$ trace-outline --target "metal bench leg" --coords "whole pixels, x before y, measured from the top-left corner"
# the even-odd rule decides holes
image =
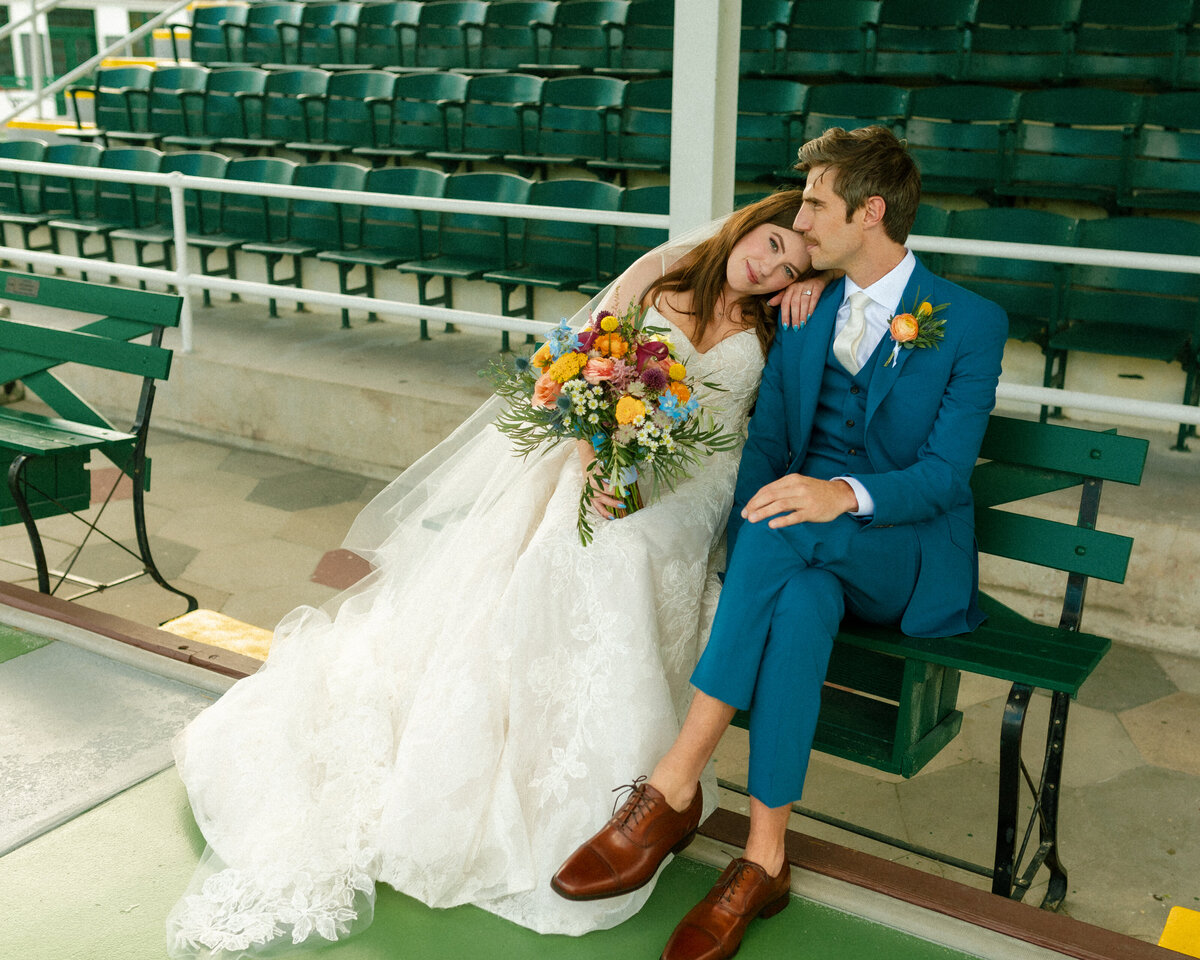
[[[1061,906],[1067,891],[1067,875],[1059,857],[1057,826],[1066,730],[1070,700],[1069,694],[1056,691],[1053,695],[1047,734],[1046,754],[1037,802],[1040,804],[1040,850],[1050,874],[1047,891],[1040,906],[1044,909],[1055,911]]]
[[[20,454],[11,461],[8,473],[8,485],[10,493],[25,526],[29,539],[37,572],[39,592],[50,594],[48,567],[40,535],[24,494],[21,482],[25,465],[30,455]]]
[[[1017,824],[1019,812],[1021,769],[1021,748],[1023,728],[1033,688],[1025,684],[1015,683],[1011,689],[1002,719],[1000,745],[1000,773],[998,795],[996,841],[992,890],[994,894],[1008,898],[1013,895],[1016,865]]]

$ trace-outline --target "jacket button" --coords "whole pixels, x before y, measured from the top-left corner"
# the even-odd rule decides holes
[[[846,426],[851,428],[855,426],[855,421],[852,419],[848,419],[846,422]]]
[[[852,385],[849,392],[853,395],[857,395],[860,391],[859,385]]]
[[[848,451],[849,456],[853,456],[857,454],[857,450],[854,448],[850,448]]]

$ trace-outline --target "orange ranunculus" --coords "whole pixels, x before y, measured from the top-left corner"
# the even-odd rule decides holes
[[[547,373],[543,373],[534,385],[531,403],[533,407],[553,407],[562,391],[562,385]]]
[[[602,333],[593,342],[593,347],[605,355],[615,358],[623,358],[628,351],[628,344],[619,333]]]
[[[531,365],[543,369],[549,365],[551,361],[551,355],[549,343],[545,343],[531,356],[530,361]]]
[[[896,343],[906,343],[916,339],[919,332],[918,319],[909,313],[904,313],[896,316],[891,320],[890,330],[892,338]]]
[[[626,395],[619,400],[614,411],[618,424],[630,424],[645,416],[646,407],[642,401],[632,396]]]
[[[690,389],[683,382],[674,381],[669,384],[668,389],[670,393],[674,394],[678,401],[682,404],[686,403],[690,398],[691,394]]]
[[[582,377],[590,384],[595,385],[612,378],[615,363],[611,358],[605,357],[589,359],[582,372]]]

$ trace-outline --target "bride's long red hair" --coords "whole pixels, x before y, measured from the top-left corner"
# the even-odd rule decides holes
[[[747,233],[764,224],[770,223],[791,230],[802,201],[802,190],[782,190],[734,212],[713,236],[703,241],[681,259],[678,264],[649,286],[641,301],[645,305],[651,304],[661,292],[692,291],[692,315],[695,319],[694,342],[702,342],[706,328],[714,317],[717,303],[726,284],[727,263],[734,247]],[[768,297],[748,295],[737,301],[746,328],[754,328],[765,355],[776,332],[775,308],[767,306]],[[810,269],[800,280],[817,273]]]

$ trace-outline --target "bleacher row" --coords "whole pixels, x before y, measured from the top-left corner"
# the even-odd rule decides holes
[[[98,70],[93,85],[71,88],[76,104],[84,92],[92,97],[96,127],[80,126],[75,136],[188,149],[229,149],[246,152],[294,151],[311,160],[346,154],[377,165],[423,157],[449,170],[462,163],[504,163],[527,175],[574,164],[605,178],[622,178],[635,171],[666,172],[670,163],[671,79],[631,80],[579,75],[549,79],[528,74],[468,75],[447,71],[402,75],[379,70],[332,72],[313,67],[279,69],[127,66]],[[835,125],[886,124],[906,140],[921,166],[926,192],[1008,197],[1049,197],[1091,202],[1107,207],[1200,210],[1200,90],[1150,94],[1087,87],[1020,91],[1000,87],[947,84],[916,88],[860,83],[809,85],[785,79],[743,78],[739,85],[736,179],[774,183],[789,177],[799,144]]]
[[[821,78],[919,78],[1037,86],[1065,82],[1148,84],[1166,88],[1200,88],[1200,5],[1191,0],[1158,0],[1146,5],[1124,0],[742,0],[740,72],[811,80]],[[664,74],[671,70],[674,0],[436,0],[432,2],[231,2],[194,8],[190,25],[190,57],[199,63],[304,64],[382,68],[609,72],[621,76]],[[184,31],[171,32],[178,58]]]
[[[301,285],[305,258],[336,264],[342,293],[374,295],[376,270],[395,270],[417,277],[420,303],[453,306],[453,280],[481,280],[499,286],[501,314],[533,318],[535,289],[596,291],[641,253],[665,239],[665,231],[466,213],[432,214],[406,208],[186,190],[187,241],[199,254],[204,275],[236,277],[238,255],[263,256],[268,282]],[[1003,305],[1011,316],[1011,337],[1037,343],[1045,354],[1045,385],[1063,387],[1068,353],[1078,351],[1178,362],[1187,374],[1183,402],[1200,403],[1200,275],[1058,264],[992,257],[926,254],[931,267]],[[534,181],[505,172],[445,173],[415,166],[367,168],[350,162],[301,163],[278,157],[228,157],[208,150],[164,154],[150,147],[113,147],[20,140],[0,143],[0,157],[329,189],[362,190],[385,194],[654,213],[668,212],[668,186],[624,188],[603,180],[564,178]],[[172,258],[171,202],[166,188],[45,175],[32,176],[0,171],[0,222],[20,228],[25,247],[114,259],[114,240],[132,243],[139,266],[170,266]],[[1125,217],[1080,220],[1046,211],[998,207],[954,211],[923,204],[915,234],[1165,253],[1200,251],[1200,223],[1163,218]],[[276,277],[276,267],[290,257],[292,277]],[[431,297],[428,284],[441,277],[442,293]],[[35,231],[48,229],[49,239],[35,247]],[[74,237],[75,250],[62,250],[61,237]],[[365,270],[361,283],[351,284],[354,269]],[[209,262],[216,251],[224,251],[223,264]],[[1189,432],[1181,426],[1177,442],[1181,447]],[[101,244],[88,251],[87,241],[99,237]],[[523,287],[523,301],[512,302]]]

